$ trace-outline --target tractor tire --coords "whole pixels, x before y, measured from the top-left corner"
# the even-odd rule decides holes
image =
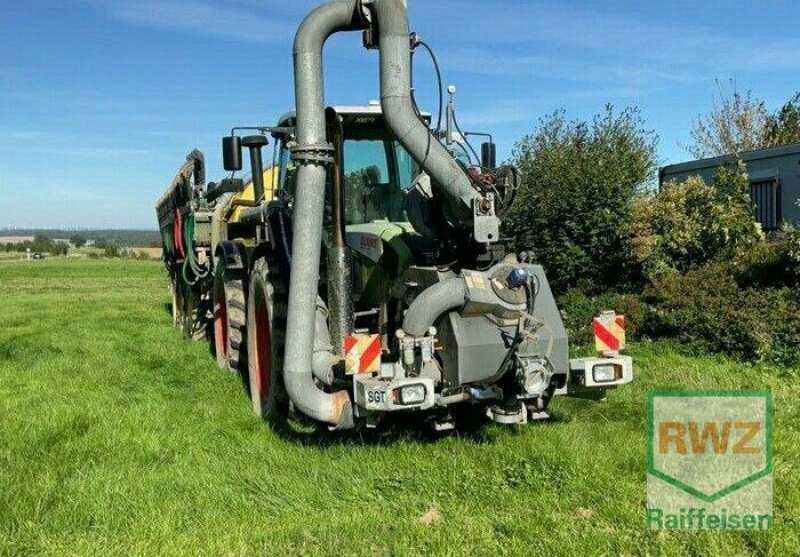
[[[244,272],[228,270],[225,264],[224,258],[218,258],[215,264],[215,269],[213,285],[213,327],[214,347],[217,363],[221,369],[231,371],[240,371],[246,359],[246,307]]]
[[[284,282],[277,271],[277,264],[270,256],[256,260],[250,275],[247,303],[247,339],[250,394],[254,413],[269,423],[281,423],[288,417],[289,401],[283,382],[282,368],[285,345],[285,333],[288,299],[288,291]]]

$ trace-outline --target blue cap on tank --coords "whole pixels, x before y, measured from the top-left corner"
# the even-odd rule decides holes
[[[514,289],[522,286],[527,283],[530,278],[530,273],[526,269],[522,268],[514,268],[510,273],[506,279],[506,285],[510,288]]]

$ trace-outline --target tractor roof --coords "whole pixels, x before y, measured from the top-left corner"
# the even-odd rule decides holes
[[[362,115],[369,115],[382,116],[382,109],[379,103],[374,104],[370,103],[369,105],[337,105],[333,107],[338,114],[347,116]],[[280,117],[278,124],[279,127],[294,126],[296,111],[289,111]],[[430,113],[422,112],[422,117],[429,121]]]

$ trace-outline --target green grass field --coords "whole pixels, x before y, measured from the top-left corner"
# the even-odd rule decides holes
[[[800,371],[737,364],[722,358],[680,356],[664,344],[633,346],[637,375],[635,382],[600,404],[559,398],[554,404],[552,421],[516,429],[488,426],[478,432],[436,436],[411,428],[393,427],[379,433],[343,435],[271,431],[253,415],[240,378],[218,371],[206,345],[186,341],[169,324],[167,282],[158,262],[65,260],[0,265],[0,555],[293,555],[298,554],[369,555],[433,553],[455,555],[798,555],[800,543]],[[653,388],[772,389],[774,398],[775,524],[770,532],[698,533],[652,532],[645,529],[646,392]]]

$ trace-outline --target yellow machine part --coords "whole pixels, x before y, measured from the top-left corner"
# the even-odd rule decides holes
[[[278,167],[272,167],[264,170],[263,177],[266,201],[273,201],[277,187],[277,179]],[[231,201],[239,200],[250,201],[254,201],[254,190],[252,180],[247,182],[243,191],[234,195]],[[227,220],[229,223],[234,222],[238,222],[242,211],[245,207],[239,206],[233,209]]]

